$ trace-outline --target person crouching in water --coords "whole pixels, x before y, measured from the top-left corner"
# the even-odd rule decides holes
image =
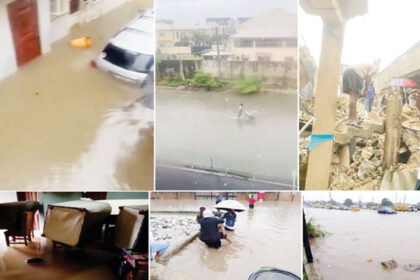
[[[200,223],[201,229],[199,239],[203,242],[209,247],[217,249],[221,247],[221,240],[224,239],[230,243],[232,243],[230,239],[228,238],[223,224],[224,222],[223,220],[212,216],[214,215],[211,210],[205,210],[203,213],[203,217]]]
[[[200,207],[199,209],[200,213],[197,215],[196,220],[197,223],[200,224],[201,220],[203,217],[203,212],[207,209],[204,207]]]
[[[367,95],[367,90],[372,80],[373,75],[377,72],[376,66],[367,64],[359,64],[357,65],[353,65],[344,71],[343,76],[343,93],[349,94],[349,107],[348,124],[358,127],[357,112],[357,102],[360,97]]]
[[[223,215],[222,220],[226,221],[224,225],[227,230],[233,231],[235,226],[236,218],[236,214],[233,209],[228,209],[228,212]]]

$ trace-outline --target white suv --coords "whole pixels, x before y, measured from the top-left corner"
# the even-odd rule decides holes
[[[115,76],[124,80],[135,82],[139,84],[143,84],[147,78],[153,78],[154,68],[154,10],[147,10],[138,16],[123,29],[113,36],[100,55],[96,59],[92,61],[92,65],[104,71],[112,73]]]

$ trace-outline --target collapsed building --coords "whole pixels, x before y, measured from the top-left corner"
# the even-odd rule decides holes
[[[343,69],[340,65],[344,23],[346,19],[335,14],[338,10],[349,17],[367,12],[365,1],[354,1],[353,11],[348,11],[349,6],[339,2],[340,9],[333,9],[329,11],[320,11],[315,9],[318,2],[314,0],[301,0],[302,7],[309,13],[320,15],[324,22],[324,33],[319,70],[306,48],[300,48],[300,111],[299,118],[300,124],[299,141],[300,181],[301,189],[368,190],[413,190],[416,184],[419,161],[420,128],[419,113],[415,105],[416,101],[404,104],[401,99],[399,89],[389,86],[390,81],[397,78],[409,78],[415,81],[420,77],[420,63],[412,63],[420,60],[420,42],[414,46],[374,77],[376,90],[375,105],[371,113],[367,113],[362,103],[358,104],[358,118],[362,120],[360,128],[347,125],[348,107],[348,95],[340,93],[340,82]],[[312,150],[308,149],[312,135],[333,135],[333,141],[324,141]]]
[[[397,189],[408,190],[414,189],[417,177],[417,172],[420,160],[419,148],[420,140],[420,127],[419,112],[413,103],[402,105],[398,90],[393,90],[386,86],[376,96],[376,101],[372,112],[366,113],[363,104],[358,104],[358,116],[362,121],[360,128],[346,125],[348,110],[348,95],[342,94],[337,98],[334,132],[334,141],[329,180],[329,188],[339,190],[351,190],[355,189],[368,190],[393,190]],[[305,184],[305,175],[308,164],[309,150],[305,147],[309,144],[311,132],[311,124],[313,120],[314,97],[301,96],[301,111],[300,118],[301,128],[307,125],[300,133],[300,153],[301,187]]]

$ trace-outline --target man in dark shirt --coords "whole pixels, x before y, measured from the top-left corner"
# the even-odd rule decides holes
[[[225,229],[223,225],[224,221],[215,217],[213,217],[213,213],[209,210],[205,210],[203,213],[203,217],[200,222],[201,228],[199,239],[203,242],[208,246],[212,248],[216,248],[217,249],[221,247],[221,239],[226,239],[231,244],[231,240],[227,236]]]

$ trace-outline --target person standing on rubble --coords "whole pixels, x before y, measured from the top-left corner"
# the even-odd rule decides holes
[[[357,114],[357,102],[360,97],[366,96],[368,91],[368,87],[372,81],[372,77],[376,74],[377,70],[376,66],[369,64],[356,64],[358,65],[353,65],[346,69],[343,74],[343,93],[349,94],[349,107],[348,124],[358,127]]]
[[[365,100],[366,104],[366,110],[369,114],[372,110],[372,106],[374,101],[375,93],[375,88],[373,83],[372,81],[368,87],[366,98]]]

